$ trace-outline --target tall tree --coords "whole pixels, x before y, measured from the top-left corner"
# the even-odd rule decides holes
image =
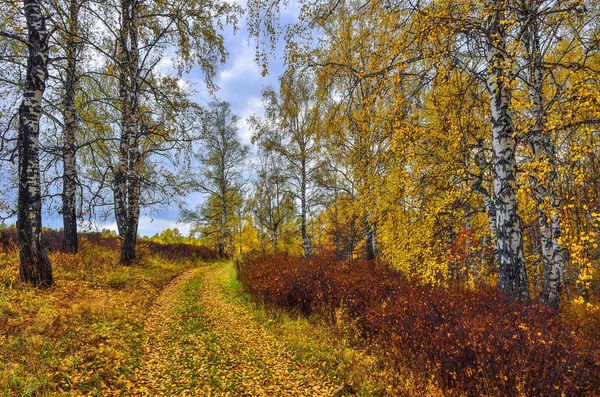
[[[118,164],[115,173],[115,215],[119,233],[123,238],[121,263],[130,265],[135,258],[135,250],[140,211],[139,203],[140,185],[139,175],[141,158],[139,154],[140,122],[140,88],[141,83],[139,41],[140,26],[139,16],[141,4],[136,0],[121,0],[120,5],[121,24],[119,33],[118,44],[119,61],[118,65],[119,81],[119,94],[121,114],[121,133]]]
[[[290,68],[280,79],[279,93],[271,88],[263,90],[263,101],[266,115],[265,119],[251,117],[251,124],[254,130],[252,140],[272,149],[278,152],[286,162],[284,166],[289,174],[289,183],[291,191],[298,203],[300,222],[300,231],[304,253],[306,257],[310,256],[312,245],[308,230],[309,213],[312,207],[316,204],[319,193],[315,178],[320,166],[319,157],[319,147],[317,143],[317,135],[320,123],[318,106],[315,94],[314,79],[309,76],[296,73]]]
[[[79,79],[78,72],[78,58],[81,39],[79,35],[80,31],[80,18],[81,2],[77,0],[70,0],[67,4],[67,9],[63,34],[66,62],[63,85],[64,94],[62,111],[63,115],[63,185],[62,200],[63,232],[64,236],[63,245],[63,251],[75,254],[78,250],[76,200],[77,180],[76,157],[77,153],[76,136],[77,123],[76,94]]]
[[[19,178],[18,209],[17,225],[20,249],[20,276],[22,280],[41,287],[48,287],[53,284],[52,268],[45,249],[42,244],[42,201],[40,183],[39,152],[39,138],[40,120],[42,109],[42,100],[48,74],[49,46],[49,34],[46,25],[45,11],[40,0],[23,0],[23,10],[26,18],[28,35],[27,43],[28,51],[26,75],[22,101],[19,110],[18,149]]]
[[[183,213],[185,219],[206,224],[211,227],[210,233],[216,234],[218,251],[220,256],[224,256],[227,243],[231,238],[231,225],[237,218],[236,212],[242,205],[240,191],[244,183],[243,178],[243,171],[247,161],[248,147],[240,142],[237,125],[238,117],[232,113],[229,103],[221,101],[211,102],[202,122],[202,134],[200,139],[201,149],[196,155],[200,169],[199,174],[192,183],[193,189],[209,196],[198,213],[187,211]]]
[[[121,260],[122,264],[131,264],[135,258],[135,248],[140,212],[141,182],[145,159],[142,143],[152,143],[145,139],[149,134],[145,124],[144,99],[148,96],[161,96],[152,83],[156,67],[165,48],[171,44],[178,48],[178,54],[175,63],[180,73],[198,62],[203,71],[209,88],[214,88],[212,82],[218,62],[224,62],[227,54],[220,31],[226,23],[236,24],[238,7],[232,4],[218,2],[207,8],[202,1],[179,1],[175,3],[154,2],[143,2],[136,0],[119,0],[119,29],[116,33],[107,18],[105,25],[116,36],[117,56],[113,60],[116,65],[119,83],[120,123],[121,132],[118,161],[114,177],[114,192],[115,216],[120,234],[123,238]]]
[[[494,214],[494,218],[490,225],[491,230],[495,229],[496,245],[495,253],[498,264],[498,286],[505,294],[526,301],[530,298],[523,249],[523,229],[517,201],[517,143],[513,115],[513,94],[516,77],[514,72],[516,63],[514,47],[519,43],[515,37],[516,23],[510,1],[504,0],[490,0],[472,8],[467,2],[446,3],[436,2],[423,7],[417,5],[417,14],[426,33],[439,38],[438,48],[430,48],[426,54],[432,59],[445,59],[473,76],[474,81],[479,82],[487,94],[489,105],[490,135],[492,154],[493,193],[483,197]]]
[[[547,13],[556,14],[551,18],[555,18],[561,11],[546,9],[543,5],[543,1],[529,1],[523,3],[519,15],[522,28],[525,64],[525,81],[530,102],[531,126],[527,134],[527,139],[538,167],[533,187],[535,199],[538,206],[538,218],[540,234],[541,255],[544,266],[544,280],[543,289],[540,295],[540,299],[554,309],[558,309],[560,301],[560,272],[565,264],[565,252],[559,240],[561,232],[560,219],[560,204],[556,185],[557,177],[557,169],[554,144],[551,140],[551,135],[546,131],[546,106],[544,95],[544,82],[546,78],[544,71],[543,59],[546,48],[542,48],[542,40],[546,40],[546,45],[551,45],[556,40],[549,31],[545,33],[542,25]],[[550,208],[546,210],[545,206]]]
[[[499,288],[508,295],[525,300],[530,299],[523,252],[523,232],[518,210],[516,194],[516,148],[515,133],[511,111],[513,69],[513,62],[508,56],[510,49],[508,30],[511,24],[508,14],[509,10],[506,1],[496,0],[485,3],[488,10],[485,23],[485,46],[487,62],[486,88],[490,99],[494,182],[494,203],[496,214],[497,253],[499,264]]]

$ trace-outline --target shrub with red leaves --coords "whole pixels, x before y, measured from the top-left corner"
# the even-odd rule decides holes
[[[163,244],[151,241],[139,241],[138,246],[142,252],[146,253],[159,255],[166,259],[173,260],[184,258],[190,258],[194,260],[213,260],[218,258],[218,252],[205,246],[181,243]],[[108,248],[114,250],[120,249],[121,243],[120,239],[117,237],[95,232],[81,233],[78,235],[97,247]],[[63,233],[57,230],[45,229],[43,232],[43,244],[50,252],[61,250],[63,238]],[[9,249],[16,249],[18,245],[16,228],[9,228],[11,229],[0,230],[0,249],[5,251]]]
[[[174,260],[185,258],[190,258],[194,260],[214,260],[219,257],[218,252],[215,250],[205,246],[181,243],[173,243],[165,244],[149,241],[142,241],[137,244],[146,249],[151,253],[157,254],[167,259]]]
[[[539,305],[524,306],[502,295],[494,289],[484,288],[475,291],[457,287],[447,289],[418,283],[399,272],[373,262],[359,261],[339,262],[330,257],[296,258],[281,255],[249,258],[239,265],[239,276],[245,288],[257,299],[268,305],[274,305],[306,315],[317,312],[333,317],[335,311],[343,307],[347,315],[356,321],[365,339],[380,345],[394,363],[428,379],[433,376],[446,395],[541,396],[588,396],[600,394],[600,337],[583,337],[576,323],[558,315]]]

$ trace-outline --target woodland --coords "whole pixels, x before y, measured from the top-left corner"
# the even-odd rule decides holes
[[[3,395],[410,396],[600,396],[600,2],[596,0],[249,0],[245,3],[225,0],[0,0],[0,357],[0,391]],[[216,76],[229,57],[223,31],[244,26],[263,75],[271,73],[272,54],[283,44],[285,71],[260,93],[263,112],[242,120],[219,94]],[[179,221],[192,226],[187,237],[173,227],[151,237],[139,236],[140,216],[167,207],[178,207]],[[200,71],[211,100],[202,104],[184,78],[192,70]],[[294,23],[281,23],[282,12],[293,5],[299,11]],[[60,230],[49,229],[42,221],[49,213],[61,218]],[[240,137],[240,121],[250,126],[251,143]],[[199,206],[190,205],[190,197],[201,198]],[[113,222],[116,230],[100,229]]]

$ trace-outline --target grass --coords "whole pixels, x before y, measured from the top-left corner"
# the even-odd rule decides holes
[[[129,395],[140,391],[139,372],[147,360],[145,346],[148,340],[146,317],[157,296],[177,275],[198,266],[201,262],[169,259],[148,251],[141,252],[143,260],[131,267],[118,266],[119,250],[82,239],[81,253],[70,256],[57,251],[50,254],[54,268],[56,284],[48,290],[35,289],[18,281],[18,252],[14,250],[0,252],[0,364],[0,396],[92,395]],[[167,360],[163,367],[153,368],[169,378],[184,381],[161,390],[168,395],[181,395],[190,390],[210,390],[234,395],[247,386],[246,374],[233,371],[237,359],[247,360],[258,374],[268,380],[273,373],[275,385],[286,371],[271,365],[261,346],[260,332],[254,330],[251,343],[258,349],[232,361],[231,347],[245,342],[231,339],[226,326],[215,327],[219,312],[230,307],[243,318],[241,325],[254,322],[247,330],[263,329],[273,337],[268,348],[275,349],[282,344],[293,356],[289,369],[297,372],[299,363],[315,383],[322,374],[336,385],[335,396],[413,395],[410,378],[391,372],[381,353],[360,345],[354,324],[340,310],[333,322],[316,316],[304,318],[273,308],[266,308],[254,303],[243,290],[231,262],[218,262],[195,273],[207,276],[187,278],[181,290],[173,291],[174,306],[163,311],[172,311],[168,325],[158,336],[164,345],[159,356],[166,354]],[[200,297],[206,299],[206,282],[215,283],[220,292],[209,299],[224,299],[224,305],[215,301],[211,314],[206,313]],[[273,360],[280,360],[273,349]],[[202,351],[194,350],[193,346],[202,347]]]
[[[295,355],[298,361],[309,367],[319,367],[328,377],[340,379],[344,386],[336,390],[336,396],[356,395],[361,396],[408,396],[423,393],[423,390],[416,390],[409,374],[392,371],[381,352],[373,346],[367,346],[357,337],[358,331],[353,323],[344,315],[343,310],[339,311],[335,319],[327,319],[319,315],[313,315],[308,318],[288,312],[273,306],[266,307],[253,301],[243,288],[231,263],[222,264],[219,278],[221,287],[228,298],[250,311],[257,322],[261,323],[269,333],[274,334],[278,340],[283,342]],[[426,392],[430,395],[435,395],[439,392],[432,386]]]
[[[232,277],[233,267],[231,263],[220,262],[187,274],[176,282],[180,287],[174,289],[172,284],[166,293],[161,294],[161,321],[149,321],[158,324],[149,343],[151,354],[149,363],[142,368],[140,379],[144,380],[150,395],[179,395],[228,396],[250,395],[261,396],[332,396],[339,379],[325,375],[320,365],[300,361],[277,336],[265,330],[261,318],[255,316],[244,293],[240,289],[236,279]]]
[[[198,264],[188,260],[168,260],[151,252],[141,252],[143,260],[131,267],[120,266],[118,249],[94,244],[82,238],[80,254],[69,255],[57,251],[50,253],[56,284],[48,290],[39,290],[18,281],[18,251],[10,250],[0,253],[0,357],[0,396],[90,395],[97,396],[124,391],[131,387],[131,376],[140,365],[141,345],[144,338],[144,315],[159,291],[179,273]]]

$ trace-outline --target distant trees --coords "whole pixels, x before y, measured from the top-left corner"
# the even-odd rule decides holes
[[[280,79],[279,93],[271,88],[263,90],[263,101],[266,115],[264,119],[254,117],[249,120],[253,130],[252,140],[267,151],[275,151],[284,162],[280,166],[287,176],[287,185],[296,201],[300,219],[300,233],[302,240],[303,250],[306,257],[310,255],[312,248],[311,238],[308,232],[309,215],[313,207],[318,203],[319,193],[319,187],[317,183],[317,175],[321,165],[319,148],[317,137],[321,123],[313,78],[308,75],[304,75],[288,70]],[[259,173],[266,172],[264,166]]]
[[[494,278],[504,294],[526,302],[534,295],[556,310],[563,294],[570,298],[572,285],[584,299],[596,283],[600,214],[597,196],[597,162],[599,115],[597,68],[600,60],[598,5],[591,1],[449,1],[366,3],[352,1],[304,3],[298,24],[287,28],[287,58],[290,70],[302,70],[314,76],[321,123],[317,136],[326,161],[320,179],[325,189],[325,227],[338,257],[363,245],[367,258],[377,257],[433,283],[462,280],[473,284]],[[259,57],[265,55],[279,27],[277,23],[278,0],[257,0],[251,4],[261,10],[250,13],[250,31],[268,45],[259,49]],[[359,241],[348,237],[360,227],[365,237]]]
[[[195,175],[191,183],[192,190],[206,195],[206,201],[195,211],[183,211],[183,219],[194,222],[203,236],[216,236],[218,252],[220,256],[224,256],[228,243],[231,252],[231,240],[234,223],[240,221],[238,213],[243,204],[242,189],[245,182],[244,168],[248,163],[248,146],[241,143],[237,128],[238,117],[232,113],[229,103],[221,101],[210,102],[209,107],[202,120],[202,134],[199,141],[200,147],[195,156],[199,163],[199,173]]]
[[[284,228],[291,218],[295,211],[294,198],[288,186],[288,176],[282,164],[284,159],[280,153],[269,146],[260,148],[258,156],[258,165],[253,194],[250,203],[251,210],[261,235],[261,245],[264,252],[266,248],[266,237],[270,240],[273,253],[277,253]]]

